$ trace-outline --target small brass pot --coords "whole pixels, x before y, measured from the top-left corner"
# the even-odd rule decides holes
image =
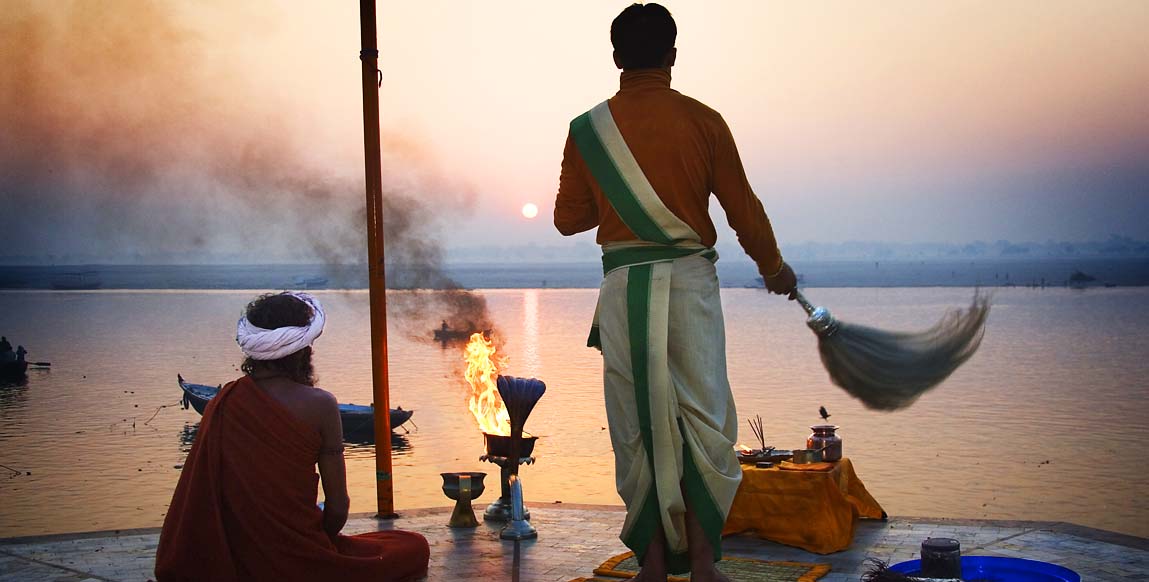
[[[816,449],[822,451],[822,460],[832,462],[841,460],[843,451],[842,438],[834,432],[840,427],[833,425],[825,424],[811,426],[812,434],[808,437],[806,445],[808,449]]]
[[[822,451],[819,449],[797,449],[793,451],[793,455],[791,462],[795,464],[808,464],[822,461]]]

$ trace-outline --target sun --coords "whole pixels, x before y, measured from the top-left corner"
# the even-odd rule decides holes
[[[533,203],[527,203],[522,207],[521,212],[522,216],[528,219],[532,219],[536,217],[539,213],[539,209],[537,205]]]

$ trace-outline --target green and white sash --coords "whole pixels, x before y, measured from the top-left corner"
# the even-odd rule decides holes
[[[687,500],[697,513],[717,558],[721,556],[720,532],[741,476],[736,459],[720,459],[717,465],[706,457],[708,451],[725,450],[733,457],[730,429],[721,421],[712,422],[677,410],[675,385],[723,386],[729,399],[724,365],[713,373],[722,377],[700,382],[673,378],[668,355],[671,275],[674,261],[696,255],[716,262],[718,253],[702,244],[700,235],[666,207],[633,157],[605,101],[571,122],[571,135],[595,180],[620,218],[641,241],[603,245],[603,276],[626,268],[625,324],[629,341],[629,355],[617,343],[603,356],[627,369],[634,388],[633,403],[643,444],[629,451],[615,450],[616,456],[625,454],[624,463],[638,463],[629,475],[616,475],[628,512],[621,538],[642,560],[651,541],[660,527],[668,539],[668,566],[673,573],[688,568],[682,503]],[[604,299],[601,295],[588,345],[603,350],[598,322]],[[621,311],[614,308],[603,311],[613,318]],[[718,317],[720,334],[720,305],[714,309]]]
[[[666,262],[693,255],[700,255],[712,261],[718,260],[714,249],[702,245],[700,236],[688,225],[667,208],[654,190],[623,138],[610,111],[608,102],[604,101],[570,122],[571,134],[586,164],[610,203],[623,222],[641,240],[633,243],[618,243],[603,245],[604,275],[623,267]],[[588,341],[588,347],[602,348],[598,332],[597,310]]]

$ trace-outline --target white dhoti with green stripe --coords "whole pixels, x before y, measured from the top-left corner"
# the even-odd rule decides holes
[[[642,560],[655,534],[661,528],[668,545],[668,567],[674,574],[689,570],[685,516],[687,503],[697,516],[717,559],[721,557],[721,531],[742,475],[733,447],[737,434],[737,417],[726,371],[724,326],[715,267],[716,252],[701,245],[698,234],[666,208],[646,180],[618,131],[605,102],[572,122],[572,134],[585,161],[621,218],[642,241],[604,245],[604,276],[590,344],[602,348],[606,407],[616,462],[616,485],[628,511],[620,539]]]
[[[688,569],[684,505],[688,500],[717,556],[721,556],[720,534],[741,478],[741,470],[732,448],[737,434],[737,415],[727,378],[723,319],[714,264],[705,257],[693,256],[672,261],[618,268],[604,277],[599,300],[599,327],[604,363],[605,400],[616,465],[616,486],[628,509],[621,538],[641,559],[657,528],[662,527],[671,555],[669,566],[675,573]]]

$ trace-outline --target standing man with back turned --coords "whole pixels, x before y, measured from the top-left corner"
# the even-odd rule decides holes
[[[724,327],[715,268],[715,228],[708,215],[709,194],[715,193],[741,245],[758,266],[771,293],[791,294],[796,286],[794,272],[783,262],[766,212],[749,185],[728,126],[717,112],[669,88],[675,57],[676,24],[668,11],[658,4],[631,5],[611,23],[615,65],[622,69],[620,90],[614,96],[572,121],[565,149],[554,216],[556,228],[566,236],[598,227],[597,240],[603,247],[604,278],[589,344],[602,350],[607,413],[616,460],[616,484],[628,510],[620,539],[635,552],[642,566],[638,581],[665,580],[668,573],[691,571],[695,582],[727,579],[713,565],[721,558],[721,530],[742,476],[733,448],[738,422],[726,372]]]

